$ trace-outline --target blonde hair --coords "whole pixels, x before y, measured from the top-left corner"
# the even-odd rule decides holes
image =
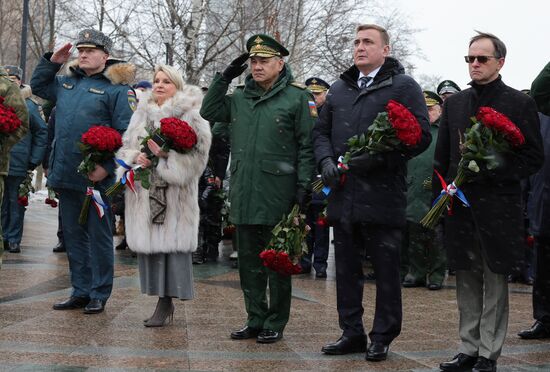
[[[153,80],[153,82],[158,72],[162,72],[165,73],[175,86],[178,91],[182,90],[184,85],[184,81],[181,75],[178,70],[174,67],[168,65],[160,64],[155,66]]]

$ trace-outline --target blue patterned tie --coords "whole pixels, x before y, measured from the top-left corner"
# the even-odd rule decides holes
[[[368,84],[372,79],[372,77],[370,76],[364,76],[360,78],[360,89],[362,90],[366,89]]]

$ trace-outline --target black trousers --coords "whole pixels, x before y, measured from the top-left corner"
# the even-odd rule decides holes
[[[536,273],[533,288],[533,306],[534,318],[544,324],[550,330],[550,248],[550,238],[535,237],[536,263]]]
[[[338,224],[334,225],[336,278],[337,284],[337,306],[339,317],[339,324],[345,336],[365,335],[362,318],[364,311],[362,304],[364,280],[362,264],[367,249],[374,269],[376,279],[376,304],[373,324],[369,337],[371,341],[378,342],[388,345],[400,334],[402,322],[402,311],[400,269],[400,251],[402,236],[402,229],[379,225],[359,223],[355,224]]]

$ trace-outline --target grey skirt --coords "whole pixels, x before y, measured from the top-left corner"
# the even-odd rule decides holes
[[[156,254],[138,254],[138,260],[141,289],[142,293],[160,297],[169,297],[178,298],[182,300],[192,299],[194,297],[193,282],[193,275],[192,258],[191,253],[158,253]]]

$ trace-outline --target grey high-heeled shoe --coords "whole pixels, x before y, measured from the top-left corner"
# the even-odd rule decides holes
[[[163,327],[168,319],[168,323],[172,323],[173,319],[174,307],[171,297],[160,297],[157,303],[156,308],[152,316],[148,319],[144,320],[144,327]]]

